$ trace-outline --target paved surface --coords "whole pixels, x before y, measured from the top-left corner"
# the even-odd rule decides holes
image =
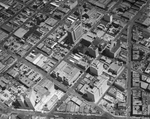
[[[132,45],[131,41],[132,37],[132,28],[135,20],[140,17],[141,13],[145,10],[148,5],[147,3],[146,5],[141,8],[143,9],[140,9],[140,10],[137,14],[129,23],[128,28],[127,35],[128,49],[127,48],[128,52],[128,57],[127,66],[128,70],[127,75],[128,73],[128,79],[126,85],[127,83],[127,88],[126,86],[127,90],[127,95],[128,93],[127,102],[127,118],[125,119],[130,119],[131,117],[130,118],[131,112],[131,102],[132,104],[131,99],[131,92],[132,94],[131,90],[132,92],[131,87],[131,80],[132,82],[131,75],[131,69],[132,71],[131,67],[132,63],[131,65],[131,51]]]
[[[1,24],[1,26],[8,23],[9,21],[10,20],[17,16],[19,14],[20,14],[23,9],[27,7],[32,3],[34,2],[32,0],[32,2],[27,4],[23,4],[21,2],[18,2],[22,4],[22,5],[24,5],[17,13],[6,20],[5,19],[4,23]],[[9,7],[12,8],[14,6]]]
[[[128,97],[127,98],[127,119],[129,119],[130,115],[131,101],[131,40],[132,34],[131,36],[132,30],[132,26],[131,24],[128,28],[128,35],[127,33],[128,37],[127,36],[128,44],[128,62],[127,60],[128,69],[127,73],[128,75],[128,79],[126,84],[127,86],[126,85]]]
[[[8,50],[9,54],[10,54],[18,59],[18,62],[20,62],[20,61],[26,64],[32,68],[38,71],[49,79],[53,81],[55,84],[55,85],[59,87],[63,90],[70,93],[71,94],[72,94],[78,97],[79,99],[84,100],[81,95],[80,95],[73,90],[72,88],[68,88],[56,80],[51,77],[51,76],[40,69],[36,67],[36,66],[29,62],[24,59],[24,57],[25,57],[39,44],[50,34],[61,24],[63,23],[65,19],[75,11],[79,6],[79,3],[75,8],[68,13],[62,20],[55,25],[51,31],[48,31],[50,32],[46,34],[48,35],[46,35],[33,47],[27,52],[25,56],[21,57],[16,56],[16,55],[9,51]],[[92,103],[86,101],[86,103],[94,106],[98,106],[96,104]],[[20,26],[22,26],[30,20],[32,18],[28,19],[25,23]],[[80,0],[79,1],[80,5],[84,3]],[[71,52],[69,54],[64,57],[64,59],[68,57],[68,56]],[[57,66],[60,64],[58,63],[52,70]],[[13,33],[9,35],[9,37],[15,32],[15,30]],[[98,107],[102,112],[103,110]],[[12,66],[11,66],[12,68],[15,64]],[[34,16],[36,14],[35,12]]]
[[[74,10],[78,8],[78,6],[76,6],[73,10],[68,13],[59,23],[55,25],[53,29],[45,36],[33,47],[27,52],[25,56],[21,58],[17,56],[10,52],[8,52],[18,59],[18,61],[24,62],[26,64],[30,66],[34,69],[38,71],[49,79],[53,81],[55,84],[56,85],[69,94],[73,94],[73,95],[78,97],[81,100],[85,101],[85,103],[86,103],[94,107],[96,106],[97,107],[102,111],[102,115],[108,115],[105,117],[108,117],[108,119],[112,119],[110,118],[114,119],[112,115],[110,114],[108,114],[95,104],[91,102],[88,102],[83,99],[82,96],[75,92],[73,88],[68,88],[66,87],[62,84],[56,80],[51,77],[50,75],[39,69],[36,66],[29,62],[24,59],[30,52],[31,51],[40,43],[51,33],[61,24],[62,24],[67,17],[71,14],[72,14]],[[120,36],[125,29],[129,26],[128,36],[129,34],[128,42],[129,46],[128,49],[129,57],[128,59],[128,77],[131,77],[131,68],[129,67],[131,62],[131,49],[130,45],[131,45],[130,41],[131,35],[131,26],[135,20],[136,19],[139,17],[140,13],[140,12],[144,10],[145,6],[144,6],[137,15],[134,16],[120,32],[116,37],[116,39]],[[14,113],[21,114],[19,113],[30,115],[28,114],[34,115],[49,116],[53,116],[53,114],[49,113],[43,113],[34,111],[27,111],[10,109],[9,111],[12,113]],[[86,117],[84,116],[86,115],[80,115],[65,114],[61,113],[57,115],[64,116],[69,115],[74,117],[81,118],[92,118],[103,119],[107,119],[107,118],[100,118],[100,116],[93,116],[89,115]],[[131,97],[131,78],[128,78],[127,87],[129,87],[128,90],[128,106],[129,108],[131,104],[130,95]],[[114,117],[117,119],[123,119],[126,117]],[[118,5],[121,1],[119,1],[112,9]],[[20,26],[22,26],[31,19],[30,17],[25,23]],[[68,55],[66,55],[64,59],[66,59]],[[111,10],[107,12],[106,13],[112,12],[111,11]],[[130,112],[130,107],[128,110],[128,112]],[[131,115],[128,115],[127,119],[129,119],[129,116]],[[60,64],[58,63],[54,68],[58,65]],[[80,2],[82,3],[83,2],[79,0],[79,2]],[[36,13],[35,11],[35,13],[34,16]],[[13,34],[15,31],[12,33]],[[19,12],[18,13],[19,15]]]

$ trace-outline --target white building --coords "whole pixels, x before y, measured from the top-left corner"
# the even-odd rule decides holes
[[[71,85],[74,81],[78,79],[78,78],[81,74],[81,71],[77,68],[71,65],[64,61],[62,61],[56,68],[54,71],[57,76],[57,79],[59,77],[60,78],[66,83],[69,85]]]
[[[100,100],[100,99],[105,93],[109,87],[109,85],[107,85],[107,82],[109,78],[108,77],[100,76],[98,77],[98,81],[94,83],[94,87],[93,88],[89,87],[88,86],[85,90],[88,98],[92,101],[96,103]]]
[[[91,73],[98,76],[102,74],[106,69],[104,65],[105,64],[97,60],[95,60],[90,67],[90,73]]]

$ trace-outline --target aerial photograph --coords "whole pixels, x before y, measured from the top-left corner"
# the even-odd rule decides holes
[[[0,119],[150,119],[150,0],[0,0]]]

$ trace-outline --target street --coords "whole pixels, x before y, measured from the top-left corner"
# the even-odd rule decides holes
[[[67,17],[71,15],[78,7],[84,3],[84,0],[78,0],[79,2],[79,4],[73,9],[69,11],[69,13],[64,16],[63,19],[58,22],[39,42],[26,52],[26,54],[22,57],[20,57],[10,51],[7,52],[17,59],[17,62],[22,62],[27,65],[29,66],[36,71],[40,73],[46,78],[52,81],[58,87],[64,91],[68,96],[69,94],[75,96],[82,101],[83,101],[87,104],[93,107],[97,107],[101,113],[102,114],[89,115],[91,114],[81,114],[75,113],[75,114],[61,112],[59,113],[52,111],[47,113],[45,112],[41,112],[29,110],[21,110],[10,108],[7,110],[9,114],[19,114],[32,115],[52,117],[55,115],[53,114],[59,115],[57,116],[68,118],[68,117],[76,119],[80,118],[85,119],[125,119],[130,119],[131,107],[131,79],[132,81],[131,76],[131,48],[132,42],[131,44],[132,32],[132,28],[135,20],[140,17],[141,13],[144,11],[148,4],[147,4],[141,8],[137,14],[130,20],[128,22],[125,27],[123,27],[121,31],[115,36],[115,40],[116,40],[120,37],[122,33],[126,28],[128,29],[127,33],[128,51],[128,60],[126,65],[127,69],[128,78],[126,82],[127,95],[127,117],[114,117],[114,115],[109,114],[111,113],[106,112],[99,106],[98,105],[100,101],[96,104],[93,102],[89,102],[85,100],[82,96],[75,91],[75,87],[77,86],[67,87],[55,79],[50,76],[50,74],[45,72],[41,69],[40,69],[32,63],[27,61],[25,58],[28,54],[38,46],[46,38],[53,32],[54,32],[57,27],[62,24],[63,24]],[[68,61],[67,60],[68,56],[72,53],[72,48],[67,55],[58,63],[50,70],[52,71],[59,65],[62,60]],[[109,90],[118,77],[122,75],[123,72],[124,74],[124,67],[118,76],[115,77],[115,79],[112,84],[108,89],[107,91]],[[119,0],[116,5],[112,7],[112,9],[103,14],[107,14],[111,12],[114,8],[120,4],[121,0]],[[20,26],[22,26],[32,19],[32,17],[39,11],[37,10],[34,14],[33,16],[32,16],[25,22]],[[97,26],[98,24],[98,23],[94,25],[91,29]],[[12,35],[15,31],[10,34],[9,34],[8,38]],[[20,13],[20,12],[23,8],[14,16],[14,17]],[[80,82],[78,80],[75,85],[76,85]],[[10,67],[10,68],[14,67],[15,64]],[[85,76],[86,72],[84,71],[83,71]],[[0,46],[5,42],[3,41]],[[26,8],[29,5],[25,5]],[[73,64],[75,66],[79,69],[82,70],[79,68]],[[7,22],[8,21],[4,22],[7,23]],[[78,45],[78,44],[79,43],[75,44]],[[105,95],[104,93],[103,97]]]

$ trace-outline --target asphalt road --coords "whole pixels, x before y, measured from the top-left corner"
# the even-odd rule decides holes
[[[19,62],[20,61],[21,61],[35,69],[38,70],[38,71],[49,79],[53,81],[55,84],[56,85],[58,86],[65,91],[70,93],[78,97],[79,99],[84,100],[81,96],[82,95],[80,95],[73,90],[75,89],[65,87],[65,86],[56,80],[49,76],[49,74],[45,73],[46,72],[40,70],[35,66],[29,62],[25,61],[27,60],[22,59],[30,53],[30,51],[31,51],[40,43],[51,33],[62,23],[63,23],[66,18],[71,14],[72,14],[75,9],[77,9],[78,5],[77,7],[67,14],[63,19],[63,20],[60,21],[49,33],[40,40],[38,44],[37,44],[28,51],[25,56],[21,58],[19,57],[18,57],[12,53],[9,54],[11,54],[17,58]],[[134,16],[129,22],[121,31],[116,37],[116,40],[118,36],[119,37],[123,31],[123,30],[127,28],[127,26],[133,23],[133,21],[139,17],[139,14],[138,14]],[[88,102],[85,103],[95,106],[97,106],[96,104]],[[25,112],[16,111],[15,113],[25,113]],[[37,113],[33,112],[30,114],[33,114],[38,115],[38,111]],[[103,112],[104,112],[100,107],[98,108]],[[140,10],[141,12],[144,8],[144,7]],[[26,113],[28,114],[29,114],[28,110]],[[47,114],[50,115],[51,115],[51,113]],[[42,115],[41,112],[40,115]]]
[[[93,106],[91,107],[96,107],[94,106],[98,107],[101,112],[105,112],[103,110],[94,103],[93,102],[89,102],[82,98],[82,96],[76,92],[75,91],[74,89],[70,87],[71,88],[69,88],[65,86],[61,83],[55,79],[54,79],[48,74],[37,67],[31,63],[27,61],[24,59],[21,60],[27,65],[39,72],[44,76],[46,76],[47,79],[49,79],[54,82],[54,84],[67,93],[73,95],[77,97],[81,100],[85,102],[87,104]]]
[[[61,24],[62,24],[67,17],[74,12],[74,10],[78,8],[79,5],[77,5],[74,9],[69,12],[59,23],[55,25],[53,29],[45,36],[33,47],[27,52],[25,56],[20,58],[20,57],[17,56],[11,52],[8,53],[10,54],[18,59],[18,62],[20,62],[20,61],[28,65],[29,67],[30,65],[33,69],[37,70],[42,74],[44,75],[42,76],[45,76],[49,79],[53,81],[55,84],[56,85],[62,89],[63,90],[70,93],[71,94],[72,94],[78,97],[79,99],[84,100],[81,95],[80,95],[73,90],[75,89],[65,87],[65,86],[56,80],[49,76],[49,74],[48,74],[43,71],[42,71],[36,67],[36,66],[29,62],[24,59],[24,57],[26,57],[30,52],[31,51],[39,44],[51,33]],[[97,106],[96,104],[88,102],[85,103],[92,105],[93,106]],[[25,23],[20,26],[22,26],[32,18],[29,18]],[[98,108],[103,112],[103,111],[99,106]],[[11,34],[12,35],[15,31],[9,35],[9,38]],[[84,2],[80,1],[78,2],[82,2],[81,4]],[[36,14],[35,12],[34,16]],[[56,67],[55,65],[54,69]],[[32,112],[31,112],[29,113],[34,113]],[[65,57],[66,58],[68,55]],[[57,65],[59,65],[58,63]]]
[[[16,114],[14,115],[18,114],[22,114],[28,116],[32,116],[30,115],[34,116],[37,115],[35,116],[48,117],[48,119],[50,119],[50,117],[64,117],[64,119],[127,119],[124,117],[114,117],[111,115],[106,113],[102,116],[96,115],[87,115],[77,114],[73,114],[69,113],[71,114],[67,113],[55,113],[53,114],[49,113],[45,113],[30,111],[21,110],[11,109],[9,114]],[[137,118],[134,117],[130,119],[140,119],[136,117]]]
[[[131,98],[130,99],[131,95],[131,87],[130,89],[131,85],[131,66],[130,68],[131,64],[131,43],[132,31],[131,33],[132,28],[131,30],[133,24],[136,19],[140,17],[141,13],[145,10],[148,5],[147,3],[146,5],[144,5],[134,17],[130,20],[129,21],[125,26],[126,27],[122,27],[124,28],[116,35],[115,40],[117,40],[125,29],[129,26],[130,29],[129,30],[127,36],[128,34],[128,59],[127,63],[128,71],[128,78],[127,82],[128,92],[127,90],[128,94],[128,99],[127,103],[128,107],[127,105],[128,109],[128,112],[130,112]],[[129,119],[130,113],[128,113],[128,115],[127,119]],[[119,77],[120,76],[118,76],[115,80]]]
[[[25,56],[21,58],[19,57],[18,56],[18,61],[21,61],[34,69],[37,70],[42,74],[44,75],[42,76],[47,76],[45,77],[53,81],[55,85],[59,87],[63,90],[70,93],[71,94],[72,94],[78,97],[79,99],[84,100],[81,95],[80,95],[73,90],[75,89],[69,88],[68,88],[56,80],[54,79],[48,74],[41,70],[31,63],[27,61],[24,59],[23,58],[27,56],[30,52],[31,51],[39,44],[51,33],[61,24],[62,24],[67,17],[73,13],[75,9],[77,9],[79,5],[77,5],[74,9],[70,11],[71,12],[67,14],[63,19],[63,20],[60,21],[49,33],[45,36],[44,37],[44,38],[37,43],[34,47],[27,52]],[[85,101],[88,105],[89,104],[93,106],[97,106],[96,104]],[[72,52],[68,53],[68,55],[67,55],[63,58],[66,59],[69,55]],[[54,66],[52,70],[60,64],[58,62],[58,64]],[[81,3],[80,5],[84,3],[82,1],[78,1]],[[98,108],[103,112],[103,111],[99,106]]]
[[[5,41],[5,39],[7,39],[11,37],[18,29],[18,28],[16,29],[7,36],[9,37],[7,37],[2,41],[0,42],[0,46],[4,51],[5,49],[3,47],[3,45]],[[39,10],[38,9],[34,11],[34,12],[24,23],[19,26],[19,28],[25,25],[26,23],[32,19],[35,14],[37,14],[37,13]],[[29,4],[31,4],[33,1],[32,2],[28,4],[24,6],[26,7],[23,8],[19,11],[17,11],[19,12],[12,17],[10,18],[12,19],[16,16],[20,14],[21,10],[23,10],[25,8],[29,6]],[[15,55],[11,52],[9,50],[9,53],[16,57],[16,55]],[[10,19],[7,21],[6,20],[4,24],[7,24],[8,23]],[[1,24],[0,28],[2,26]]]
[[[27,4],[24,4],[18,1],[16,1],[22,4],[23,5],[25,6],[23,7],[14,15],[9,18],[5,21],[3,21],[5,22],[1,24],[1,26],[8,23],[9,21],[10,20],[17,16],[19,14],[20,14],[23,9],[29,6],[29,4],[33,3],[33,1]],[[13,6],[10,7],[10,8],[11,9]]]
[[[9,51],[7,52],[16,58],[17,60],[18,58],[18,62],[22,62],[28,65],[29,67],[30,65],[33,69],[37,70],[42,74],[44,75],[42,76],[45,76],[49,79],[53,81],[55,84],[56,85],[62,89],[63,90],[67,92],[73,93],[74,91],[71,89],[69,89],[62,84],[56,80],[49,76],[50,75],[41,70],[31,63],[25,60],[24,58],[25,57],[39,44],[50,34],[61,24],[63,24],[65,19],[75,11],[79,6],[80,5],[84,3],[80,0],[79,1],[80,4],[79,4],[72,10],[66,15],[65,15],[63,19],[54,26],[52,30],[48,31],[50,32],[46,34],[37,44],[28,51],[24,57],[21,57],[20,57]],[[22,26],[29,21],[32,17],[32,15],[26,22],[21,25]],[[11,33],[8,37],[9,38],[15,31]],[[33,16],[38,12],[39,11],[36,11]],[[10,67],[10,68],[14,66],[15,64]],[[56,64],[59,65],[59,64],[60,63]],[[55,65],[54,69],[56,67]],[[1,44],[3,44],[2,42]]]
[[[128,73],[127,87],[126,85],[128,97],[127,98],[127,119],[129,119],[130,115],[131,103],[131,79],[132,81],[131,76],[131,45],[132,31],[132,26],[134,25],[130,25],[128,28],[128,35],[127,33],[128,37],[127,36],[128,44],[128,61],[127,62],[128,68],[127,75]]]
[[[128,95],[127,100],[127,118],[125,119],[130,119],[131,109],[131,103],[132,105],[131,98],[131,80],[132,82],[131,75],[131,55],[132,41],[131,43],[132,35],[132,28],[135,20],[140,17],[141,13],[145,10],[148,5],[147,3],[146,5],[142,7],[139,11],[129,23],[128,28],[127,35],[128,49],[127,48],[128,52],[128,58],[127,65],[128,73],[127,71],[128,75],[128,79],[126,83],[128,85],[126,86]]]

